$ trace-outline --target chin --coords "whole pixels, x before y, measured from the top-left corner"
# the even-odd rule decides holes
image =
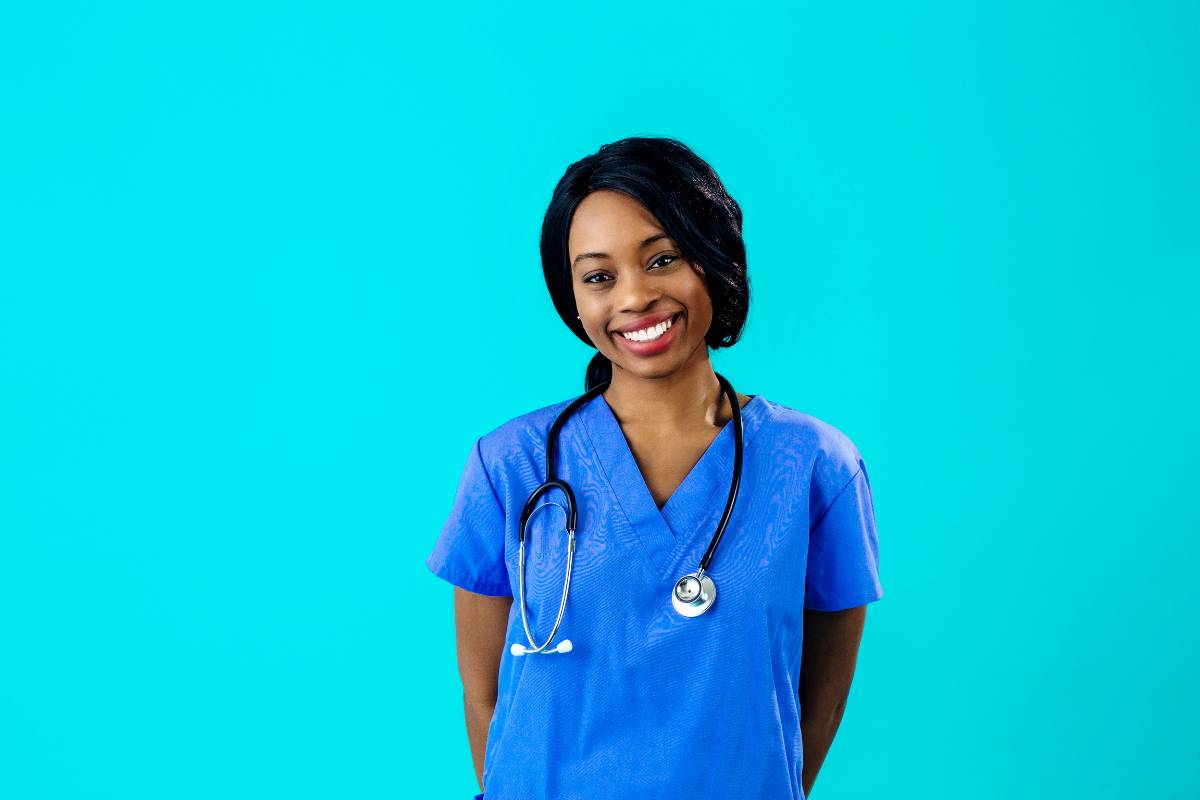
[[[656,379],[666,377],[677,371],[683,364],[677,359],[663,359],[652,363],[645,361],[621,364],[625,371],[632,376],[644,379]]]

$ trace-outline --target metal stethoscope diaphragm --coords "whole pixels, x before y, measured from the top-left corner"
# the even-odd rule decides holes
[[[546,480],[527,499],[521,514],[519,532],[519,598],[522,621],[529,646],[513,643],[510,650],[513,656],[570,652],[574,647],[569,639],[562,640],[557,646],[550,648],[561,624],[569,591],[575,546],[577,511],[573,491],[566,481],[554,478],[554,448],[559,431],[566,420],[576,409],[602,392],[611,384],[609,380],[590,389],[575,399],[558,415],[549,432],[546,449]],[[562,491],[566,499],[565,526],[567,537],[567,563],[561,599],[554,625],[545,643],[536,644],[528,623],[525,599],[525,543],[528,520],[537,509],[552,505],[562,508],[557,502],[537,503],[538,497],[556,488]],[[716,599],[716,585],[706,572],[731,516],[737,497],[742,469],[743,449],[743,429],[741,411],[736,392],[724,376],[715,374],[731,405],[735,443],[735,452],[732,479],[723,514],[697,570],[680,578],[673,587],[671,601],[675,610],[684,617],[697,617],[709,610]]]

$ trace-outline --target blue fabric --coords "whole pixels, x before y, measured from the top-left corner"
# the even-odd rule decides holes
[[[742,409],[745,449],[739,500],[709,568],[718,596],[708,612],[696,618],[680,617],[669,600],[676,579],[696,569],[719,522],[729,488],[734,452],[733,421],[726,424],[660,512],[612,410],[601,393],[577,410],[560,429],[555,472],[572,485],[578,505],[577,545],[566,609],[555,642],[570,638],[575,648],[567,654],[511,656],[511,643],[527,644],[518,602],[513,602],[499,672],[498,700],[488,734],[483,780],[488,800],[558,799],[633,800],[697,790],[701,796],[801,800],[802,750],[798,685],[804,609],[832,611],[868,604],[882,597],[870,481],[861,455],[848,437],[826,422],[755,395]],[[451,513],[426,563],[435,574],[464,589],[496,597],[518,593],[518,518],[528,496],[544,479],[545,435],[569,399],[515,418],[476,440],[468,456]],[[550,506],[534,513],[527,530],[526,601],[530,627],[538,645],[549,635],[559,607],[567,555],[562,511]],[[555,489],[540,500],[566,503]]]

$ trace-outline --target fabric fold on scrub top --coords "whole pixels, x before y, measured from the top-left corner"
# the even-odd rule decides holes
[[[683,781],[705,796],[802,800],[798,684],[805,610],[834,611],[863,605],[882,598],[873,503],[866,465],[851,439],[828,423],[755,394],[742,408],[745,459],[737,502],[709,569],[718,591],[710,611],[694,619],[680,616],[669,601],[676,579],[696,569],[719,523],[730,486],[734,456],[733,421],[727,422],[661,509],[656,505],[612,408],[601,393],[578,408],[559,430],[555,476],[571,484],[579,511],[569,597],[555,642],[571,639],[571,653],[512,656],[512,643],[528,644],[516,597],[510,610],[498,678],[498,699],[488,734],[483,780],[487,799],[631,800],[677,792]],[[510,420],[473,442],[450,513],[426,563],[432,572],[456,586],[484,595],[513,596],[518,589],[518,524],[526,499],[544,479],[546,434],[569,399]],[[557,617],[566,567],[565,498],[557,488],[543,496],[526,529],[526,612],[536,645],[544,643]]]

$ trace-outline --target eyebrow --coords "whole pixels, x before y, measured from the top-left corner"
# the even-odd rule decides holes
[[[572,263],[572,267],[577,266],[580,261],[588,258],[601,259],[611,257],[607,254],[602,252],[589,252],[583,253],[576,256]],[[639,250],[661,239],[670,238],[667,233],[659,233],[642,240],[639,244]]]

